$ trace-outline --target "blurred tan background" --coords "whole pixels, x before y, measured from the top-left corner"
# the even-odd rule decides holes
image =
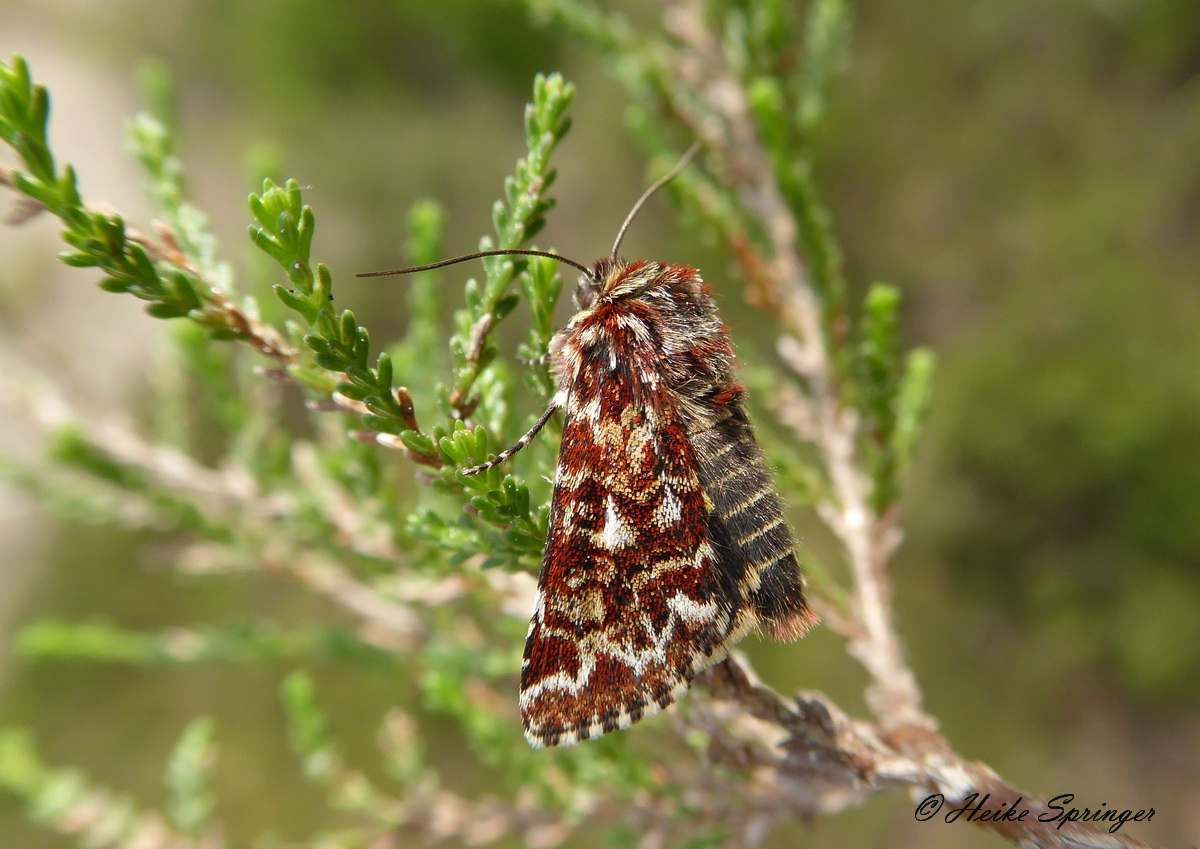
[[[1170,847],[1200,842],[1200,205],[1200,15],[1194,0],[871,0],[857,4],[852,54],[819,145],[819,176],[855,281],[887,280],[905,291],[909,341],[934,346],[941,361],[934,407],[905,503],[908,538],[896,565],[900,626],[929,705],[956,746],[1026,789],[1119,808],[1156,808],[1154,820],[1127,832]],[[607,249],[619,221],[645,184],[644,162],[622,128],[624,96],[586,45],[533,27],[517,5],[481,2],[82,2],[6,0],[0,12],[0,57],[21,52],[53,96],[52,138],[59,153],[78,167],[84,196],[149,223],[137,169],[124,153],[123,123],[138,107],[134,78],[139,59],[158,56],[178,80],[184,158],[195,202],[210,214],[228,260],[241,267],[250,257],[245,200],[264,161],[300,181],[319,218],[314,254],[332,266],[342,300],[380,335],[400,327],[396,290],[351,280],[352,273],[397,264],[409,203],[431,195],[448,207],[447,251],[468,252],[490,227],[490,206],[523,146],[521,112],[536,70],[561,70],[578,85],[572,132],[558,153],[558,204],[539,243],[585,261]],[[104,619],[135,629],[248,617],[304,603],[269,583],[182,580],[169,574],[153,539],[55,520],[28,498],[0,484],[0,724],[31,727],[48,761],[85,767],[96,780],[157,804],[164,759],[186,720],[202,713],[218,717],[222,739],[221,810],[239,840],[269,829],[291,839],[326,820],[287,753],[276,694],[281,669],[236,666],[162,670],[24,661],[12,652],[15,633],[37,618]],[[30,365],[61,380],[83,408],[138,418],[163,324],[146,319],[134,299],[99,292],[93,274],[59,266],[52,221],[0,229],[0,367],[12,374]],[[913,822],[911,800],[892,793],[837,818],[773,835],[769,846],[999,847],[1002,841],[967,827]],[[801,647],[753,647],[763,673],[776,686],[825,688],[848,709],[860,709],[861,676],[831,634],[819,633]],[[728,264],[681,231],[662,202],[644,213],[624,244],[627,253],[701,265],[718,286]],[[336,731],[364,759],[391,689],[377,674],[342,672]],[[0,845],[36,849],[72,845],[29,825],[12,799],[0,794]],[[33,431],[0,398],[0,452],[15,456],[38,450]],[[723,304],[736,339],[751,346],[756,315],[729,294]],[[653,6],[624,2],[625,11],[652,26]],[[266,298],[262,265],[245,277]]]

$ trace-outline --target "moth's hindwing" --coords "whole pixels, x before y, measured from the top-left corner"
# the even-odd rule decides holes
[[[816,622],[816,617],[806,605],[794,541],[782,514],[781,504],[765,459],[739,398],[730,404],[730,416],[713,427],[692,436],[698,461],[701,485],[711,504],[708,520],[710,534],[722,571],[735,586],[741,603],[738,616],[731,629],[730,643],[760,625],[779,641],[798,638]]]

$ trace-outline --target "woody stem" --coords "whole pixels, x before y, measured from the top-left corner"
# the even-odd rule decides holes
[[[886,567],[900,536],[891,521],[876,515],[869,502],[870,485],[863,469],[857,445],[857,415],[842,403],[830,349],[830,341],[822,323],[821,306],[797,247],[800,242],[798,223],[774,179],[770,156],[761,142],[744,86],[740,85],[705,20],[698,0],[682,0],[667,6],[664,21],[669,31],[688,49],[705,60],[680,68],[680,74],[703,75],[704,79],[685,80],[695,90],[709,93],[705,105],[724,119],[716,122],[685,112],[692,129],[726,165],[725,170],[744,208],[762,223],[768,236],[771,255],[763,270],[773,285],[773,307],[793,338],[782,354],[805,382],[806,432],[818,449],[832,484],[832,499],[820,513],[845,547],[853,581],[853,620],[845,631],[851,653],[863,664],[872,678],[867,697],[873,711],[887,726],[932,726],[934,721],[922,711],[920,688],[906,663],[894,624],[891,605],[892,590]]]

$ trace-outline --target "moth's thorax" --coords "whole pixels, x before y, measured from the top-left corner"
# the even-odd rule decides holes
[[[669,391],[686,416],[698,427],[724,416],[723,406],[741,398],[735,382],[733,349],[714,300],[697,271],[689,266],[646,261],[625,262],[604,257],[594,264],[591,275],[581,276],[574,295],[580,310],[551,344],[551,356],[563,390],[569,394],[580,373],[595,368],[605,371],[620,369],[634,372],[641,383]]]
[[[631,262],[605,257],[594,262],[590,275],[580,275],[575,292],[575,301],[580,310],[586,311],[600,303],[612,303],[645,295],[651,298],[660,298],[671,290],[681,286],[703,287],[697,271],[691,267],[641,260]]]

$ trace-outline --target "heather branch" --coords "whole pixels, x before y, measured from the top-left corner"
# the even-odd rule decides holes
[[[977,822],[1019,846],[1040,849],[1151,849],[1147,844],[1089,823],[1040,822],[1039,815],[1056,813],[1042,800],[1003,781],[986,764],[961,758],[933,729],[911,726],[901,729],[851,718],[820,693],[804,693],[788,700],[758,682],[743,657],[739,653],[698,678],[710,694],[695,711],[694,724],[712,735],[707,754],[715,761],[740,770],[749,767],[772,776],[772,780],[748,784],[749,803],[780,818],[789,815],[805,818],[832,813],[860,803],[871,793],[894,787],[907,787],[916,800],[935,793],[945,796],[945,811],[962,804],[971,793],[990,796],[986,808],[994,810],[1019,804],[1031,813],[1019,822]]]
[[[574,87],[557,74],[536,76],[533,101],[526,107],[525,125],[528,154],[517,163],[516,173],[504,181],[505,200],[493,206],[493,220],[498,240],[482,239],[479,250],[514,249],[524,246],[545,226],[545,214],[555,205],[548,192],[556,177],[556,170],[550,165],[552,153],[571,127],[566,111],[574,95]],[[470,417],[483,399],[475,386],[498,351],[491,341],[491,331],[519,304],[519,297],[507,290],[529,263],[523,257],[487,257],[483,261],[487,279],[480,285],[472,281],[466,288],[467,310],[455,317],[459,329],[450,342],[455,357],[456,379],[448,400],[457,417],[465,419]]]
[[[760,258],[754,270],[776,296],[769,299],[788,334],[779,352],[804,382],[804,393],[794,396],[803,408],[796,416],[804,421],[802,436],[817,445],[832,486],[833,499],[820,506],[821,515],[845,547],[853,579],[854,627],[846,633],[851,653],[861,661],[874,680],[868,698],[875,715],[890,727],[913,725],[932,728],[936,723],[921,710],[919,689],[907,665],[893,623],[890,580],[885,568],[900,539],[892,518],[877,516],[870,506],[871,483],[861,466],[858,448],[858,414],[842,394],[829,330],[823,323],[822,306],[799,251],[800,225],[780,190],[768,151],[764,148],[743,83],[737,79],[712,31],[706,26],[700,4],[692,0],[666,5],[665,26],[683,45],[675,68],[688,89],[701,94],[705,115],[681,105],[681,114],[718,160],[726,163],[724,174],[745,210],[759,222],[769,238],[769,255]]]
[[[502,379],[489,367],[498,352],[490,334],[520,303],[520,295],[507,291],[517,279],[530,301],[535,325],[525,348],[544,349],[551,334],[549,326],[561,283],[553,262],[501,256],[484,258],[486,277],[482,283],[471,279],[465,288],[466,308],[455,314],[456,331],[449,339],[455,374],[449,391],[439,391],[439,406],[450,413],[450,421],[420,431],[412,389],[392,386],[396,357],[385,351],[370,365],[370,336],[349,310],[338,312],[332,305],[332,275],[323,264],[313,265],[310,255],[315,217],[294,180],[280,187],[266,180],[262,192],[249,198],[257,224],[249,229],[254,243],[283,267],[291,285],[274,287],[279,300],[302,316],[312,331],[303,337],[324,382],[332,372],[337,382],[330,397],[335,406],[360,417],[363,427],[351,435],[358,440],[402,451],[408,458],[438,473],[426,479],[441,491],[463,497],[467,512],[500,531],[483,530],[489,537],[490,564],[527,559],[539,555],[544,537],[544,520],[533,512],[526,484],[498,470],[466,478],[459,470],[482,463],[497,447],[493,435],[503,430]],[[575,90],[557,74],[536,77],[533,101],[525,111],[528,153],[504,184],[505,198],[492,208],[500,249],[524,246],[544,225],[546,212],[554,205],[547,193],[555,178],[550,156],[571,125],[565,113]],[[463,551],[479,552],[479,534],[465,534],[432,511],[422,511],[410,525],[414,536],[441,543],[443,550],[454,551],[457,539],[467,543]],[[423,250],[436,241],[441,219],[436,210],[418,205],[412,217],[415,246]],[[415,359],[412,352],[431,341],[427,329],[395,352],[401,362],[411,359],[410,367],[428,368],[427,355]],[[432,318],[429,298],[414,302],[428,324]],[[548,381],[544,366],[532,380],[543,391]],[[491,239],[483,239],[481,250],[496,248]]]
[[[296,353],[278,333],[232,301],[220,288],[206,278],[180,247],[172,230],[165,223],[156,225],[157,238],[127,226],[121,216],[94,210],[84,205],[78,193],[73,169],[68,164],[60,176],[53,176],[54,161],[45,144],[45,115],[40,126],[30,126],[20,131],[12,129],[3,137],[21,153],[31,174],[0,166],[0,183],[25,195],[7,221],[21,224],[43,211],[56,215],[67,227],[62,236],[75,250],[62,253],[62,262],[77,267],[99,267],[109,276],[100,286],[111,291],[128,292],[151,303],[146,310],[159,319],[189,315],[216,336],[241,340],[285,367],[295,362]],[[29,74],[19,57],[15,62],[16,71],[0,62],[0,83],[20,86],[20,73]],[[49,167],[51,177],[43,179],[36,173]],[[6,106],[17,111],[21,107],[12,100]],[[27,95],[36,101],[38,85]],[[26,120],[35,121],[37,115],[27,115]],[[9,128],[1,121],[0,131]]]
[[[905,660],[894,622],[889,562],[901,539],[896,506],[878,498],[884,476],[871,473],[863,439],[865,411],[852,394],[856,389],[845,369],[844,332],[850,318],[839,313],[842,285],[827,263],[837,250],[826,244],[818,289],[800,247],[831,240],[830,234],[810,232],[824,217],[808,190],[783,193],[788,178],[763,142],[763,120],[705,19],[699,0],[665,3],[664,26],[679,42],[667,77],[679,80],[694,99],[677,98],[675,106],[683,121],[701,138],[755,229],[767,234],[765,252],[742,240],[740,230],[728,234],[748,277],[767,293],[754,300],[774,312],[786,332],[778,351],[802,382],[799,390],[780,392],[779,413],[801,439],[815,445],[829,480],[831,497],[818,504],[818,513],[842,543],[851,570],[851,616],[830,621],[847,639],[849,652],[863,664],[872,679],[866,695],[876,722],[853,721],[818,694],[790,703],[753,681],[743,662],[734,658],[702,676],[717,703],[727,701],[786,735],[768,734],[749,755],[744,747],[729,745],[728,732],[737,726],[736,715],[709,726],[716,738],[710,753],[718,760],[748,761],[775,771],[772,787],[792,794],[781,805],[802,816],[839,809],[872,791],[899,783],[961,801],[972,792],[990,793],[996,805],[1023,797],[1035,815],[1032,822],[982,824],[1019,845],[1045,848],[1144,846],[1090,825],[1074,823],[1059,828],[1036,820],[1045,803],[1006,784],[987,766],[961,758],[937,731],[937,721],[922,710],[920,687]],[[863,361],[887,370],[896,298],[880,289],[868,305],[869,325]],[[901,415],[891,415],[884,437],[896,439],[899,468],[909,447],[892,434]],[[919,358],[909,365],[927,379],[927,366]],[[902,381],[885,375],[898,396]]]
[[[292,582],[328,600],[354,618],[362,641],[394,652],[411,650],[426,637],[427,627],[418,611],[441,606],[467,596],[484,594],[504,612],[524,611],[532,604],[532,582],[527,575],[467,567],[455,575],[434,579],[415,573],[403,552],[367,526],[368,517],[354,507],[347,494],[324,476],[312,445],[304,442],[293,447],[293,464],[306,496],[316,501],[332,535],[343,544],[337,547],[314,545],[314,539],[270,532],[275,527],[296,527],[302,515],[295,493],[263,491],[250,470],[231,463],[213,471],[181,451],[147,441],[130,423],[86,413],[76,407],[76,400],[24,368],[0,359],[0,374],[23,373],[24,383],[0,382],[0,396],[20,402],[31,421],[49,437],[72,447],[59,449],[60,460],[107,479],[111,486],[88,513],[98,520],[126,519],[134,527],[172,527],[184,518],[202,538],[190,544],[176,560],[183,572],[228,571],[235,562],[248,561],[261,572]],[[58,469],[10,475],[50,500],[60,496]],[[343,566],[347,556],[388,564],[388,573],[370,582],[356,577]],[[181,661],[197,658],[198,639],[175,639],[164,655]],[[81,494],[68,494],[79,512]]]
[[[346,544],[343,550],[316,552],[297,541],[272,535],[268,529],[283,520],[295,519],[299,511],[295,495],[283,492],[263,492],[251,472],[233,464],[218,470],[208,469],[183,452],[149,442],[128,423],[85,414],[47,381],[34,379],[31,372],[24,370],[26,386],[4,385],[3,396],[24,401],[31,420],[60,443],[69,438],[75,464],[87,468],[102,464],[109,470],[104,473],[129,508],[122,511],[127,516],[140,518],[138,524],[188,522],[210,542],[195,542],[181,558],[184,569],[214,570],[219,563],[235,559],[229,543],[236,539],[240,548],[256,548],[252,560],[266,573],[278,575],[332,601],[361,620],[369,641],[394,648],[411,645],[423,629],[418,616],[404,603],[395,599],[406,591],[398,584],[391,599],[336,565],[334,558],[349,553],[365,559],[394,563],[404,558],[394,546],[364,531],[364,519],[345,502],[342,494],[319,479],[315,461],[299,446],[296,451],[299,474],[306,478],[306,493],[317,493],[332,534]],[[54,485],[54,474],[43,474],[29,484],[45,493]],[[15,371],[5,366],[0,375]]]

